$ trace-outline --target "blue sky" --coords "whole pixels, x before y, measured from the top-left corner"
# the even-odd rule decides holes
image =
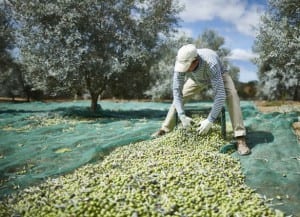
[[[261,15],[264,11],[266,7],[266,0],[185,0],[178,0],[180,4],[185,5],[185,10],[180,15],[182,20],[180,23],[180,32],[183,32],[189,36],[196,38],[206,29],[212,29],[218,32],[220,36],[224,37],[225,41],[224,47],[229,48],[231,51],[229,58],[232,63],[240,68],[240,81],[245,82],[253,80],[257,80],[257,67],[250,60],[257,55],[252,52],[252,47],[257,33],[254,27],[258,27]]]

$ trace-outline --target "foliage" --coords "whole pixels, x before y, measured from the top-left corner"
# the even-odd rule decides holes
[[[13,39],[12,30],[12,28],[9,21],[7,6],[6,6],[5,2],[0,2],[0,54],[1,74],[4,73],[4,72],[12,61],[10,54],[7,49],[10,47]]]
[[[7,95],[13,97],[19,93],[21,88],[20,85],[21,75],[18,69],[17,64],[15,64],[11,52],[12,47],[13,49],[14,40],[13,27],[11,15],[11,11],[8,5],[5,1],[1,1],[0,4],[0,76],[0,82],[1,86],[0,95]]]
[[[130,89],[132,76],[139,72],[133,72],[128,76],[123,73],[128,67],[137,62],[141,64],[146,63],[151,53],[155,53],[159,40],[170,32],[177,21],[176,13],[180,10],[175,1],[167,1],[161,2],[157,0],[125,0],[121,1],[117,0],[102,1],[90,0],[78,1],[60,0],[49,2],[24,1],[10,0],[18,15],[21,27],[19,33],[19,44],[21,48],[22,61],[27,67],[25,79],[32,87],[46,91],[52,90],[54,94],[58,92],[70,90],[74,92],[82,92],[86,87],[92,98],[91,108],[95,110],[98,98],[110,86],[119,82],[127,81],[126,90]]]
[[[258,81],[250,81],[246,83],[242,82],[239,82],[236,86],[236,88],[238,92],[239,98],[244,100],[255,99],[257,94],[257,85]]]
[[[296,0],[286,0],[282,1],[276,0],[269,0],[268,8],[261,20],[261,25],[259,29],[259,33],[255,42],[254,50],[259,53],[259,57],[255,61],[259,68],[259,74],[260,97],[267,99],[283,99],[287,98],[296,100],[300,98],[299,91],[300,79],[299,75],[300,67],[300,11],[299,13],[300,3]]]

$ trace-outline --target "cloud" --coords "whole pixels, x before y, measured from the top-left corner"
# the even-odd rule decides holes
[[[259,7],[254,5],[242,16],[240,18],[235,24],[236,27],[238,31],[247,35],[254,36],[258,35],[257,34],[256,28],[258,27],[260,21],[260,17],[261,13]]]
[[[185,10],[181,14],[181,18],[186,22],[193,22],[211,20],[218,18],[226,22],[233,24],[238,31],[246,35],[253,36],[257,35],[253,30],[253,26],[257,26],[259,23],[260,17],[262,10],[262,5],[257,4],[247,5],[246,1],[240,0],[203,0],[199,1],[191,0],[180,0],[181,3],[185,5]]]
[[[257,57],[258,55],[254,53],[251,51],[249,51],[241,49],[233,49],[231,52],[231,53],[227,58],[231,60],[237,60],[248,61],[252,59]]]

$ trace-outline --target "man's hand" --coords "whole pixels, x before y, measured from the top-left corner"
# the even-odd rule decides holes
[[[191,126],[193,122],[192,118],[189,117],[185,115],[180,115],[180,117],[179,117],[182,123],[183,127],[183,128],[187,128]]]
[[[200,122],[198,125],[199,127],[197,129],[198,133],[201,134],[207,134],[209,130],[213,124],[213,123],[208,120],[209,119],[204,119],[206,120]]]

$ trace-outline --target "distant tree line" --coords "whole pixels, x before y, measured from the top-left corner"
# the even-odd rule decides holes
[[[227,61],[226,57],[230,54],[230,50],[224,47],[224,38],[214,31],[206,30],[195,39],[186,36],[174,37],[179,20],[178,13],[185,8],[175,0],[162,1],[158,0],[117,0],[97,1],[93,0],[73,1],[62,0],[45,2],[10,0],[5,0],[0,3],[1,28],[0,37],[0,81],[1,87],[0,94],[6,96],[24,96],[28,98],[57,97],[71,97],[88,93],[91,99],[91,109],[96,110],[98,98],[149,99],[171,99],[171,80],[176,52],[184,43],[194,43],[199,47],[207,47],[216,50],[234,79],[244,99],[254,97],[256,92],[256,83],[244,84],[238,82],[239,76],[239,68]],[[200,99],[209,97],[209,91],[204,91]],[[14,47],[18,54],[10,52]],[[255,90],[249,91],[249,85]],[[258,45],[255,50],[261,51]],[[262,75],[260,79],[266,79]]]

